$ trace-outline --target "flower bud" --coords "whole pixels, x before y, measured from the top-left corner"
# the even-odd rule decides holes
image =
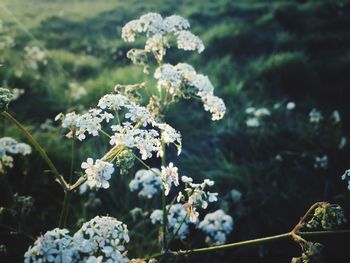
[[[0,88],[0,112],[6,111],[8,108],[9,103],[14,99],[14,97],[11,91],[7,89],[3,88]]]

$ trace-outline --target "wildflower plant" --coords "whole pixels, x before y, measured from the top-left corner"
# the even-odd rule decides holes
[[[210,178],[196,183],[193,178],[187,176],[176,166],[177,160],[169,159],[168,151],[175,151],[179,157],[183,149],[181,132],[164,121],[170,106],[181,100],[197,99],[202,102],[204,110],[210,114],[212,121],[218,121],[224,117],[226,110],[225,102],[214,94],[214,87],[208,77],[196,71],[191,65],[180,62],[174,65],[166,61],[167,52],[172,48],[188,51],[204,52],[204,45],[201,39],[190,31],[190,23],[182,17],[175,15],[164,18],[157,13],[149,13],[129,22],[122,29],[122,39],[126,42],[134,42],[137,38],[144,37],[144,48],[128,50],[127,56],[134,64],[142,66],[144,73],[153,75],[157,87],[152,88],[151,83],[117,84],[113,93],[103,95],[93,107],[84,112],[75,111],[58,114],[55,119],[64,131],[64,137],[72,142],[72,161],[74,158],[74,148],[77,143],[88,143],[91,137],[103,137],[109,141],[106,152],[98,156],[84,156],[85,161],[81,163],[79,171],[75,171],[73,161],[68,175],[62,175],[41,146],[25,128],[10,114],[6,111],[9,103],[12,99],[11,93],[4,89],[0,89],[0,109],[4,117],[19,128],[47,163],[55,180],[64,190],[64,199],[58,227],[40,236],[24,255],[26,262],[128,262],[127,243],[131,242],[127,225],[113,217],[107,216],[98,216],[82,224],[81,228],[72,235],[65,229],[72,195],[83,188],[87,191],[109,189],[111,178],[127,175],[136,162],[143,166],[129,183],[130,190],[138,192],[139,197],[150,199],[159,193],[163,197],[150,215],[149,222],[160,225],[159,231],[161,252],[153,257],[175,256],[229,247],[222,246],[233,229],[234,219],[221,209],[204,215],[204,211],[219,199],[219,194],[212,190],[215,184]],[[171,246],[174,239],[184,240],[189,237],[191,224],[205,233],[207,243],[217,247],[180,251],[171,251]],[[333,229],[335,223],[344,221],[337,208],[332,207],[331,212],[315,209],[315,216],[325,230]],[[249,108],[246,112],[248,116],[246,124],[250,127],[258,127],[262,118],[270,116],[271,112],[266,108]],[[284,237],[291,237],[302,245],[303,252],[309,251],[306,247],[307,242],[300,237],[298,230],[306,224],[303,220],[292,231],[286,234],[250,242],[255,243],[278,239]],[[19,153],[24,155],[30,153],[30,147],[7,139],[0,142],[10,149],[1,151],[2,156]],[[36,63],[47,64],[46,55],[39,48],[26,48],[27,55]],[[310,114],[310,123],[319,123],[323,118],[314,111]],[[241,197],[241,193],[235,192],[232,198],[238,201]],[[141,89],[147,94],[146,99],[139,94]],[[37,69],[39,64],[32,64],[31,69]],[[151,159],[159,165],[147,164]]]

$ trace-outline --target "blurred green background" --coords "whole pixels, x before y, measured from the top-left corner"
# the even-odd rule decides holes
[[[210,178],[216,181],[215,190],[219,192],[220,202],[209,209],[222,208],[235,219],[234,231],[228,236],[228,243],[289,231],[313,202],[325,200],[343,205],[349,219],[350,201],[346,182],[341,181],[340,176],[350,165],[349,155],[350,107],[350,1],[330,0],[271,1],[235,0],[178,1],[158,0],[147,1],[89,0],[0,0],[0,19],[2,23],[0,34],[0,83],[2,87],[23,90],[23,94],[11,105],[10,112],[25,124],[42,144],[63,173],[69,171],[70,145],[52,119],[60,112],[87,109],[96,105],[97,100],[105,93],[112,92],[115,84],[131,84],[144,79],[143,69],[135,66],[126,58],[126,53],[132,46],[142,46],[142,42],[127,44],[120,38],[122,25],[148,12],[157,12],[164,16],[177,14],[189,19],[193,32],[200,36],[207,49],[201,54],[172,51],[165,57],[169,63],[186,62],[192,64],[198,72],[208,75],[216,89],[216,94],[224,99],[228,111],[223,120],[213,123],[200,104],[192,101],[183,101],[170,109],[166,120],[183,134],[184,151],[175,162],[183,173],[198,179]],[[63,195],[59,187],[45,171],[47,167],[37,154],[33,153],[29,158],[15,158],[15,167],[0,179],[0,206],[19,208],[12,194],[32,196],[34,201],[32,211],[20,217],[5,215],[0,218],[0,244],[5,245],[6,251],[1,253],[0,262],[22,262],[25,249],[33,242],[21,232],[34,237],[57,226]],[[135,166],[129,176],[115,175],[109,190],[74,196],[69,218],[70,229],[74,231],[85,221],[96,215],[111,215],[127,223],[131,233],[131,242],[128,247],[130,257],[141,257],[159,251],[157,228],[151,225],[146,215],[130,213],[133,208],[140,207],[146,212],[160,207],[159,199],[141,200],[128,190],[128,184],[139,166]],[[299,247],[291,241],[274,243],[181,258],[178,262],[289,262],[292,256],[300,255]],[[350,239],[334,237],[325,239],[314,239],[326,245],[327,262],[349,262]],[[75,163],[78,171],[80,162],[88,157],[96,158],[108,148],[108,141],[93,138],[79,144]],[[269,109],[270,115],[259,118],[259,127],[249,127],[246,122],[250,117],[245,110],[250,107]],[[175,244],[174,248],[205,246],[203,235],[194,229],[185,243]],[[4,120],[0,120],[0,136],[10,136],[26,141],[18,131]],[[26,47],[37,47],[45,53],[45,59],[35,60],[29,56]],[[318,122],[310,122],[309,112],[316,108],[324,117]],[[327,164],[320,168],[315,158],[327,156]],[[231,197],[234,188],[243,195],[238,201]],[[294,102],[296,106],[292,111],[286,108],[287,102]],[[160,165],[155,159],[152,166]]]

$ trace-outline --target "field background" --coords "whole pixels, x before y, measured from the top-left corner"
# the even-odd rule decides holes
[[[99,97],[108,92],[112,92],[115,84],[131,84],[145,78],[141,68],[133,66],[124,55],[133,45],[124,43],[120,36],[122,26],[128,21],[148,12],[156,12],[166,16],[176,13],[190,20],[193,31],[201,37],[206,47],[202,54],[178,52],[169,53],[166,59],[173,63],[183,61],[192,64],[197,71],[208,75],[216,88],[216,93],[224,99],[227,106],[227,114],[223,120],[213,123],[199,103],[184,101],[171,108],[166,120],[182,133],[184,149],[176,163],[183,173],[198,179],[210,178],[216,181],[216,188],[222,200],[217,206],[222,208],[235,219],[234,231],[228,237],[228,243],[289,231],[313,202],[326,200],[342,204],[350,220],[350,198],[346,182],[341,181],[340,176],[350,166],[349,145],[339,146],[341,139],[349,140],[350,118],[350,1],[303,0],[297,1],[261,1],[239,0],[174,1],[156,0],[149,1],[19,0],[0,0],[0,18],[4,26],[0,36],[10,36],[15,40],[12,47],[0,50],[0,84],[4,87],[24,89],[25,93],[11,105],[10,111],[31,130],[63,172],[68,172],[70,160],[69,141],[63,138],[62,133],[52,121],[57,113],[86,109],[95,105]],[[58,186],[45,171],[46,166],[37,154],[33,153],[29,158],[16,158],[14,167],[4,178],[0,178],[0,206],[13,206],[11,192],[34,197],[34,207],[28,217],[14,220],[9,214],[0,219],[0,241],[8,250],[0,256],[0,262],[22,262],[24,252],[32,241],[20,233],[11,235],[6,225],[34,237],[57,226],[63,196]],[[159,250],[157,243],[157,229],[144,217],[128,212],[137,206],[145,209],[160,208],[159,197],[148,201],[139,199],[136,194],[129,191],[128,184],[137,168],[128,176],[115,175],[108,190],[74,197],[69,219],[70,230],[75,230],[85,221],[96,215],[111,215],[128,224],[132,240],[128,247],[130,257],[149,255]],[[298,256],[300,252],[296,244],[285,241],[275,243],[200,255],[179,260],[193,262],[288,262],[292,256]],[[327,262],[349,262],[350,240],[338,238],[316,239],[326,246]],[[107,147],[107,141],[89,139],[87,143],[79,144],[75,162],[79,171],[79,164],[88,157],[98,157]],[[49,61],[34,71],[27,68],[24,53],[25,46],[40,46],[45,52]],[[265,118],[259,128],[247,128],[245,108],[253,106],[270,108],[271,116]],[[178,247],[204,247],[203,236],[195,230],[186,244],[177,243]],[[0,119],[0,135],[26,140],[12,127]],[[324,120],[316,125],[309,122],[309,113],[314,107],[322,112]],[[314,157],[328,155],[327,169],[314,169]],[[240,202],[233,202],[230,193],[233,188],[243,193]],[[335,109],[340,113],[341,122],[334,123],[330,116]],[[73,87],[84,87],[86,94],[78,98]],[[296,108],[291,112],[284,107],[288,101],[296,102]],[[155,159],[151,165],[159,165]],[[275,159],[278,154],[283,160]]]

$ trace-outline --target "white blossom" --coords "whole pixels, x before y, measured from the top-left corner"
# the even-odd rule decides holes
[[[107,109],[105,108],[112,110],[119,110],[127,104],[128,100],[125,96],[118,94],[108,94],[106,95],[105,95],[99,100],[98,105],[101,109]]]
[[[212,213],[208,213],[200,223],[199,222],[198,228],[205,232],[207,234],[207,238],[206,239],[207,243],[214,245],[218,245],[223,244],[226,242],[226,236],[232,231],[233,227],[233,221],[232,217],[226,214],[223,210],[220,209]]]
[[[141,197],[145,197],[149,199],[153,197],[160,189],[162,183],[161,179],[159,175],[160,173],[159,169],[155,168],[150,169],[152,170],[148,170],[142,169],[136,172],[134,179],[130,181],[129,187],[131,191],[139,191],[138,195]]]
[[[296,105],[294,102],[288,102],[286,105],[286,109],[288,110],[292,110],[295,109]]]
[[[70,132],[65,137],[72,138],[74,134],[81,141],[86,138],[86,133],[95,136],[99,135],[99,131],[100,131],[102,127],[101,123],[104,121],[109,122],[113,118],[112,114],[105,112],[100,109],[91,109],[85,113],[80,115],[73,112],[64,115],[61,113],[56,116],[55,120],[62,120],[62,127],[70,129]]]
[[[181,31],[176,34],[177,42],[177,46],[180,50],[181,49],[189,51],[193,51],[197,50],[199,54],[200,53],[204,50],[204,45],[201,39],[189,31],[186,30],[182,31]]]
[[[189,232],[189,223],[191,223],[186,213],[186,209],[181,204],[177,203],[176,203],[171,206],[172,207],[167,206],[167,209],[169,209],[167,225],[169,229],[173,234],[177,234],[180,239],[185,239]],[[163,211],[158,209],[153,211],[150,217],[152,224],[154,224],[158,223],[163,224]]]
[[[319,169],[327,169],[328,167],[328,156],[326,155],[322,155],[324,156],[315,156],[314,161],[314,168]]]
[[[126,225],[114,218],[107,216],[99,217],[101,216],[96,216],[96,217],[85,223],[82,226],[73,236],[75,247],[79,252],[81,258],[90,259],[91,256],[99,255],[103,257],[103,262],[118,262],[122,263],[127,262],[125,243],[129,242],[128,230]]]
[[[173,183],[176,187],[177,186],[179,185],[178,172],[178,168],[174,166],[172,162],[170,162],[167,167],[163,166],[161,168],[161,172],[163,185],[165,189],[165,195],[168,195],[172,185]]]
[[[55,262],[68,263],[74,261],[76,255],[76,251],[71,237],[68,230],[64,229],[55,228],[54,230],[48,231],[42,236],[41,236],[35,241],[34,245],[30,247],[24,255],[24,262],[27,263],[34,262],[32,263],[51,262]]]
[[[9,167],[9,168],[13,167],[13,157],[9,155],[12,155],[19,154],[24,156],[30,154],[32,150],[30,146],[28,144],[24,143],[17,142],[16,140],[10,137],[3,137],[1,138],[0,139],[0,172],[4,172],[4,167]]]
[[[314,109],[311,110],[309,114],[309,119],[310,123],[318,123],[323,120],[323,116],[321,112],[314,108]]]
[[[92,158],[88,158],[86,162],[81,163],[81,168],[85,170],[85,173],[87,177],[87,183],[90,188],[109,188],[109,184],[108,180],[110,179],[112,174],[114,170],[113,164],[97,159],[95,163],[93,159]]]

